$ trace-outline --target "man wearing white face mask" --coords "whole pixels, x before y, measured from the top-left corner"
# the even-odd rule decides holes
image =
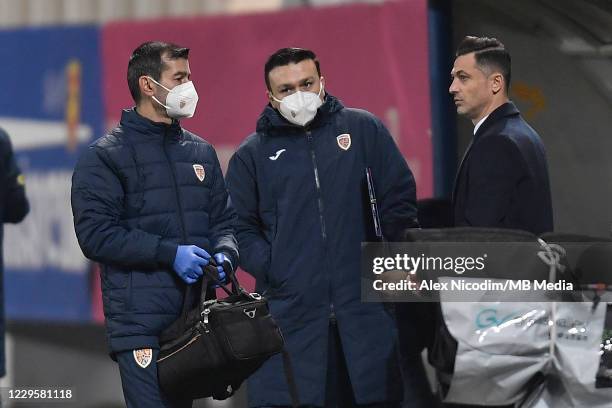
[[[210,144],[181,127],[178,119],[192,117],[195,111],[198,97],[190,77],[188,58],[189,49],[162,42],[149,42],[141,45],[133,53],[128,66],[128,85],[136,106],[123,111],[119,126],[92,144],[79,160],[73,175],[72,204],[76,234],[84,254],[101,265],[102,288],[107,335],[111,356],[118,362],[127,408],[166,408],[191,407],[192,401],[168,401],[159,388],[157,377],[158,335],[180,315],[187,285],[201,286],[202,268],[214,259],[221,277],[233,273],[233,265],[237,265],[238,253],[232,226],[235,215],[230,206],[217,155]],[[187,299],[184,304],[188,305],[196,299]],[[197,287],[191,293],[201,293]]]
[[[402,398],[402,383],[397,356],[396,330],[392,317],[382,304],[360,302],[360,242],[375,240],[372,216],[364,199],[365,169],[369,167],[373,175],[384,237],[389,240],[399,239],[404,229],[416,226],[416,189],[412,173],[387,130],[380,120],[366,111],[344,107],[338,99],[326,92],[319,62],[311,50],[285,47],[270,56],[265,66],[264,75],[269,102],[258,121],[256,132],[245,140],[230,161],[226,180],[237,215],[236,231],[241,253],[241,266],[256,278],[256,288],[268,297],[271,312],[281,327],[292,362],[301,405],[319,407],[398,407]],[[248,380],[249,407],[290,406],[290,400],[280,358],[276,355]]]

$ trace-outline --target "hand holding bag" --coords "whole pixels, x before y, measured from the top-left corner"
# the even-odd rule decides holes
[[[164,393],[171,398],[194,399],[209,397],[224,399],[232,395],[235,390],[269,358],[277,353],[284,352],[284,362],[289,363],[283,349],[284,341],[279,328],[270,315],[266,299],[256,293],[247,293],[239,284],[234,274],[230,278],[232,285],[231,290],[219,281],[216,269],[213,265],[207,265],[204,270],[200,299],[197,306],[187,311],[187,301],[184,305],[182,315],[160,335],[160,353],[157,361],[159,384]],[[226,299],[206,299],[207,286],[210,281],[215,283],[229,295]],[[297,396],[294,383],[290,381],[292,399],[296,404]],[[290,380],[290,367],[285,366],[287,376]],[[186,295],[187,300],[191,288],[189,286]]]

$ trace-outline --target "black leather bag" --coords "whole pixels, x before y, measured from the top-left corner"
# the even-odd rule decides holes
[[[181,317],[165,330],[160,337],[160,351],[158,359],[158,376],[160,387],[168,397],[180,399],[212,397],[216,399],[225,399],[232,395],[234,391],[270,357],[283,351],[284,341],[279,328],[270,315],[266,299],[256,293],[248,293],[240,287],[235,276],[231,276],[232,290],[218,281],[216,267],[209,265],[205,269],[200,300],[195,308],[187,311],[185,305]],[[212,281],[217,283],[228,295],[227,299],[206,299],[207,284]]]

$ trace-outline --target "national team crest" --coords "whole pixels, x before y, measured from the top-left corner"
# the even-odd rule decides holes
[[[203,166],[199,164],[194,164],[193,167],[194,170],[196,175],[200,182],[204,181],[205,177],[205,170]]]
[[[145,368],[148,367],[152,360],[152,350],[151,348],[147,348],[145,349],[133,350],[133,352],[134,358],[136,362],[141,368]]]
[[[337,136],[337,142],[340,148],[346,151],[350,148],[351,144],[351,138],[350,134],[346,133],[345,134],[341,134]]]

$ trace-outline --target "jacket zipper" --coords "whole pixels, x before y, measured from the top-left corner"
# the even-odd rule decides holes
[[[167,127],[164,132],[163,149],[167,163],[171,171],[176,200],[176,203],[178,207],[181,232],[182,240],[182,244],[187,244],[187,237],[183,211],[176,177],[176,173],[169,156],[167,150],[166,146],[167,134]]]
[[[317,197],[319,214],[321,229],[321,235],[324,242],[325,243],[327,239],[326,229],[325,225],[324,216],[324,206],[321,192],[320,181],[318,172],[318,168],[316,162],[316,155],[314,150],[313,139],[312,135],[310,130],[306,130],[307,138],[310,147],[311,159],[312,161],[314,174],[317,193]]]
[[[317,199],[321,229],[321,236],[323,241],[325,253],[327,250],[327,236],[324,215],[324,206],[317,164],[312,134],[310,129],[306,129],[307,140],[309,144],[312,162],[317,193]],[[330,276],[329,285],[330,313],[329,318],[334,322],[336,318],[333,302],[331,302],[332,290],[331,278]]]

